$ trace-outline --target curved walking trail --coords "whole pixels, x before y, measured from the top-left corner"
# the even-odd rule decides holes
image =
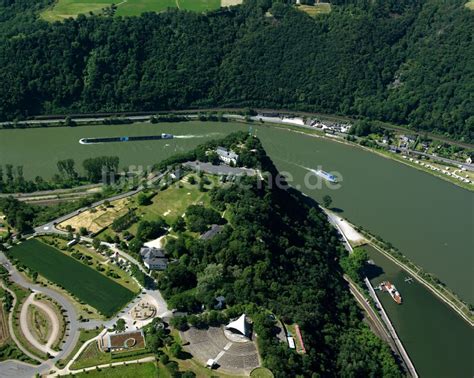
[[[36,302],[34,298],[36,294],[34,291],[27,299],[22,306],[20,316],[20,323],[22,331],[28,342],[32,344],[35,348],[45,353],[49,353],[51,355],[55,356],[59,353],[50,348],[57,338],[59,334],[59,322],[55,313],[49,306],[42,302],[37,301]],[[43,344],[38,341],[31,332],[30,328],[28,325],[28,310],[31,305],[35,306],[39,308],[45,312],[49,318],[52,330],[47,343]]]

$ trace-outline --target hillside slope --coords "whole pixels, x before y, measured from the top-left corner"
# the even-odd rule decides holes
[[[0,74],[3,80],[0,90],[0,115],[4,120],[36,114],[74,112],[175,109],[196,106],[234,105],[280,107],[366,117],[392,122],[421,130],[433,131],[468,141],[474,139],[474,48],[471,29],[474,19],[474,12],[468,9],[462,0],[354,1],[340,5],[334,0],[331,13],[313,18],[289,5],[263,0],[249,0],[242,6],[232,10],[203,14],[173,11],[128,18],[89,16],[50,25],[34,16],[43,5],[27,0],[20,3],[5,1],[0,7]]]

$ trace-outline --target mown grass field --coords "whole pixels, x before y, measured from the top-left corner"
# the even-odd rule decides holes
[[[9,256],[19,260],[20,263],[37,272],[46,278],[62,287],[80,300],[90,305],[95,308],[105,316],[110,317],[122,308],[128,302],[135,296],[133,292],[109,279],[98,272],[53,248],[35,239],[31,239],[11,249],[9,253]]]
[[[80,378],[86,378],[84,377],[94,378],[98,377],[103,378],[110,378],[114,377],[127,378],[144,378],[162,376],[158,374],[158,369],[155,363],[150,362],[148,363],[138,364],[102,369],[99,371],[91,371],[84,373],[77,374],[75,377]]]
[[[70,17],[75,17],[79,14],[88,14],[89,12],[100,13],[103,8],[109,7],[114,3],[117,7],[115,15],[122,16],[137,16],[144,12],[159,12],[164,11],[169,8],[177,8],[187,10],[200,12],[217,9],[221,6],[221,0],[58,0],[53,6],[46,10],[41,14],[42,18],[50,22],[63,20]]]

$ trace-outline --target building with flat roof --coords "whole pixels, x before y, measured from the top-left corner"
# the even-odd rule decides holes
[[[98,339],[98,345],[100,349],[106,352],[125,349],[137,349],[145,347],[145,339],[142,330],[137,330],[133,331],[120,333],[107,333]]]
[[[217,147],[216,152],[219,157],[220,160],[227,164],[237,164],[237,163],[239,156],[238,154],[231,150],[227,150],[226,148],[222,147]]]

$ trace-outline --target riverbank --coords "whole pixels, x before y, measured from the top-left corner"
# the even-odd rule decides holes
[[[333,219],[340,229],[344,228],[343,235],[346,235],[346,232],[353,236],[351,242],[355,242],[359,245],[363,245],[360,235],[364,235],[366,243],[372,246],[376,250],[411,275],[441,300],[445,303],[468,323],[472,327],[474,327],[474,313],[469,310],[469,305],[464,302],[454,293],[448,288],[440,283],[436,285],[421,276],[423,269],[412,262],[404,256],[398,253],[398,256],[393,253],[387,251],[387,249],[382,247],[384,243],[380,241],[368,232],[356,226],[350,224],[347,220],[339,219],[333,215]],[[437,278],[430,274],[431,280],[441,282]],[[399,260],[402,256],[405,261]]]

